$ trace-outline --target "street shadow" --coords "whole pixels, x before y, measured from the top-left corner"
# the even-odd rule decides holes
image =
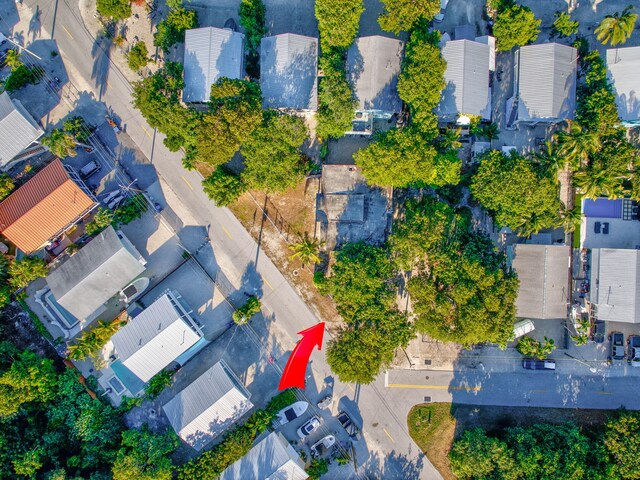
[[[41,22],[41,18],[40,20],[41,13],[39,5],[36,5],[36,8],[29,22],[28,32],[31,36],[34,41],[39,35],[40,37],[42,27]]]
[[[259,298],[263,296],[263,283],[262,276],[257,271],[255,262],[251,261],[248,264],[242,276],[240,289],[245,296],[255,296]]]
[[[406,455],[399,453],[394,450],[382,458],[377,454],[366,463],[364,470],[367,476],[371,478],[400,479],[419,479],[422,471],[425,457],[421,452],[415,460],[411,459]]]
[[[98,100],[101,100],[107,85],[109,75],[110,61],[110,50],[112,43],[110,39],[100,35],[94,42],[91,52],[94,62],[91,77],[94,81],[95,86],[98,88]]]

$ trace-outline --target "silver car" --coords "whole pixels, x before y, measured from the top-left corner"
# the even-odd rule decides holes
[[[610,352],[609,361],[622,361],[625,357],[625,351],[624,334],[621,332],[612,332],[609,336],[610,348]]]

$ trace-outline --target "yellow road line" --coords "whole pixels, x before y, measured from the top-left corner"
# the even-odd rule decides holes
[[[393,438],[385,428],[383,426],[383,429],[386,434],[393,443],[395,443],[395,440]]]
[[[67,34],[68,34],[71,39],[74,39],[73,35],[71,34],[67,28],[63,25],[62,27]]]
[[[265,277],[261,275],[261,277],[265,284],[268,285],[271,290],[273,290],[273,288],[269,282],[267,281]]]
[[[223,230],[228,237],[233,240],[233,238],[227,229],[222,225],[220,225]]]
[[[184,181],[189,187],[192,190],[194,190],[192,186],[187,179],[183,176],[181,177]]]
[[[408,388],[431,389],[442,389],[457,390],[476,391],[480,391],[481,387],[458,386],[440,385],[425,385],[403,384],[389,384],[388,387],[391,388]]]
[[[144,126],[145,125],[141,125],[141,126],[149,138],[152,138],[151,134],[149,132]]]

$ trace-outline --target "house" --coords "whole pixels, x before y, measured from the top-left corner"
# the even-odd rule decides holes
[[[228,428],[254,406],[249,400],[250,394],[225,362],[221,360],[206,371],[162,407],[176,433],[187,443],[199,451]]]
[[[272,432],[249,450],[246,455],[225,469],[219,476],[219,480],[255,479],[288,480],[306,480],[309,476],[304,469],[304,463],[295,448],[293,448],[280,432]]]
[[[582,216],[580,228],[580,243],[582,248],[590,249],[597,248],[624,249],[640,249],[640,219],[638,202],[631,199],[613,199],[601,198],[593,199],[583,198],[582,203]]]
[[[348,51],[347,58],[347,77],[352,87],[357,104],[353,130],[347,133],[372,134],[371,124],[374,118],[390,119],[395,114],[401,112],[402,102],[397,92],[397,82],[401,67],[404,42],[396,39],[376,35],[357,38]]]
[[[346,243],[364,241],[370,244],[378,245],[384,243],[390,227],[391,217],[391,190],[367,185],[359,167],[354,165],[323,165],[320,191],[316,200],[316,221],[319,226],[320,234],[327,250],[332,250]]]
[[[491,120],[491,90],[489,86],[492,48],[488,41],[489,37],[484,37],[488,42],[464,39],[447,41],[442,47],[442,55],[447,65],[444,75],[445,85],[437,111],[438,116],[447,122],[455,120],[461,115],[467,116],[469,115],[478,116],[486,120]],[[493,51],[495,56],[495,47]]]
[[[195,29],[190,29],[185,32],[184,78],[183,101],[189,103],[205,103],[209,101],[211,87],[219,78],[224,77],[231,79],[240,79],[244,77],[244,35],[229,29],[223,29],[211,27],[206,27]]]
[[[131,320],[111,337],[114,361],[108,367],[132,395],[137,395],[151,378],[180,357],[185,355],[189,350],[200,345],[203,335],[201,328],[187,307],[181,303],[181,296],[175,291],[167,291]]]
[[[512,267],[517,274],[520,282],[520,286],[516,303],[517,317],[546,320],[547,319],[563,319],[567,317],[569,298],[569,272],[570,246],[564,245],[514,244],[508,248],[508,257]]]
[[[116,232],[113,227],[109,226],[66,261],[53,269],[46,279],[52,298],[44,292],[44,306],[49,312],[53,312],[52,316],[61,322],[61,327],[70,329],[80,322],[79,330],[90,323],[105,311],[105,304],[137,277],[145,271],[146,261],[122,232]]]
[[[18,160],[22,158],[21,153],[40,138],[44,132],[26,110],[20,101],[11,99],[8,93],[5,92],[0,95],[0,168],[5,169],[9,167]]]
[[[26,255],[38,251],[72,228],[98,206],[96,199],[72,168],[64,165],[60,160],[56,159],[40,171],[0,203],[0,233]]]
[[[631,323],[640,323],[640,250],[599,248],[591,250],[591,283],[590,299],[592,315],[598,320]]]
[[[607,50],[606,57],[608,76],[616,96],[616,101],[619,116],[623,124],[628,127],[632,127],[640,125],[640,74],[640,47],[627,47],[623,48],[613,48]]]
[[[263,108],[288,109],[299,111],[316,111],[318,103],[317,94],[317,68],[318,42],[316,38],[288,33],[269,37],[264,37],[261,42],[260,59],[260,82],[263,98]]]
[[[506,110],[507,126],[513,128],[516,123],[524,123],[535,124],[539,122],[556,123],[574,118],[576,100],[577,50],[572,47],[556,43],[521,46],[515,54],[514,77],[514,96],[508,100]]]

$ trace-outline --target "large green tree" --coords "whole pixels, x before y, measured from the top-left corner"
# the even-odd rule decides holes
[[[340,138],[351,129],[351,123],[354,118],[356,104],[351,87],[346,77],[344,53],[336,49],[330,51],[324,52],[320,60],[320,66],[324,75],[319,81],[317,124],[316,133],[319,139],[324,140],[331,138]]]
[[[471,191],[474,197],[486,208],[493,213],[497,224],[501,226],[506,226],[514,230],[526,230],[534,217],[538,221],[533,233],[540,229],[554,226],[558,218],[559,202],[559,184],[555,176],[546,170],[540,171],[529,160],[522,157],[513,151],[509,155],[498,151],[491,151],[481,157],[480,166],[471,183]]]
[[[461,163],[455,151],[451,154],[440,154],[432,144],[433,137],[426,135],[415,125],[401,129],[393,129],[378,136],[375,141],[365,148],[358,151],[354,156],[355,163],[362,168],[362,172],[368,183],[374,185],[399,187],[455,184],[459,183],[459,178]]]
[[[8,271],[10,277],[9,282],[13,287],[17,289],[26,287],[31,282],[38,278],[46,276],[49,272],[45,261],[38,257],[25,257],[19,260],[16,260],[10,263]]]
[[[599,26],[594,30],[597,40],[604,44],[609,44],[612,46],[625,43],[632,35],[638,15],[632,12],[633,6],[629,5],[620,13],[616,13],[612,15],[608,15],[604,18]]]
[[[302,155],[300,148],[309,135],[304,120],[300,117],[270,112],[266,117],[262,125],[255,129],[243,144],[241,150],[246,169],[242,172],[242,180],[251,188],[272,192],[280,192],[296,186],[303,178],[308,169],[308,160]]]
[[[186,30],[198,27],[198,16],[196,11],[187,9],[181,6],[170,8],[167,17],[158,24],[154,36],[154,45],[161,48],[167,53],[169,48],[176,43],[180,42],[184,42],[185,34]]]
[[[422,21],[430,22],[440,10],[440,0],[382,0],[385,10],[383,14],[378,18],[378,22],[383,30],[394,32],[396,35],[403,31],[410,31]]]
[[[173,466],[169,456],[177,447],[179,443],[177,438],[173,432],[162,435],[156,435],[143,428],[143,431],[127,430],[122,434],[122,442],[112,468],[113,480],[171,480],[173,476]]]
[[[263,0],[241,0],[239,11],[240,23],[245,32],[247,48],[250,52],[254,52],[259,49],[262,37],[266,34],[265,20],[266,10]]]
[[[59,129],[53,129],[49,134],[41,139],[40,143],[49,149],[52,154],[63,159],[67,157],[74,157],[78,154],[75,150],[76,142],[72,135]]]
[[[496,438],[488,436],[481,428],[473,428],[465,432],[452,446],[449,456],[452,471],[460,480],[475,479],[486,479],[495,478],[496,472],[510,472],[514,470],[514,462],[510,455],[509,449],[506,443]]]
[[[539,36],[541,20],[537,19],[531,10],[514,2],[508,7],[498,13],[493,29],[493,33],[497,40],[497,48],[501,51],[508,51],[517,46],[526,45],[535,41]]]
[[[202,181],[203,190],[208,197],[215,202],[217,206],[223,207],[231,204],[237,200],[247,189],[246,184],[241,180],[239,176],[223,165],[219,165],[212,174]]]
[[[640,448],[640,416],[635,412],[622,412],[607,422],[604,437],[604,442],[609,459],[611,478],[634,479],[640,478],[640,459],[637,453]]]
[[[315,15],[318,21],[318,28],[320,35],[321,44],[323,50],[328,50],[334,48],[346,49],[351,45],[357,33],[361,14],[364,10],[363,0],[353,0],[349,1],[335,0],[317,0],[315,3]]]

